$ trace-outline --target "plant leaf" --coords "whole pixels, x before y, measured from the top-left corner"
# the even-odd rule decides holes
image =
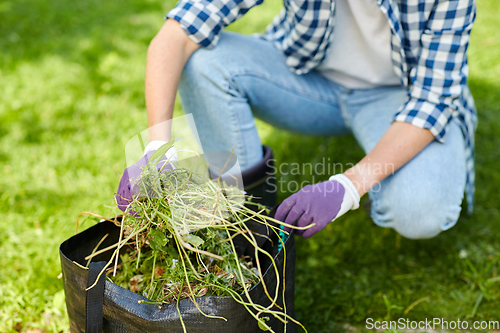
[[[268,331],[270,328],[265,322],[270,320],[270,318],[266,316],[267,317],[259,317],[258,320],[258,325],[260,329],[264,331]]]
[[[158,252],[163,251],[165,247],[168,242],[168,238],[165,235],[161,230],[155,230],[150,232],[149,242],[150,244],[151,249]]]
[[[175,140],[171,138],[171,140],[164,144],[154,152],[148,162],[148,166],[156,165],[159,161],[167,152],[174,144]]]
[[[185,242],[189,243],[193,246],[198,248],[200,246],[204,243],[204,240],[201,238],[195,235],[189,234],[182,236],[182,238]]]

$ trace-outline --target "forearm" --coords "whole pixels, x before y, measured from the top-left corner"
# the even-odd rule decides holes
[[[166,125],[160,124],[172,118],[177,88],[184,67],[191,54],[200,47],[188,37],[176,20],[168,19],[164,24],[158,33],[152,41],[148,49],[146,70],[145,87],[146,105],[148,118],[149,138],[150,141],[157,140],[169,141],[170,137],[170,128]]]
[[[435,138],[429,130],[419,128],[408,123],[400,122],[394,122],[373,149],[358,163],[352,168],[343,173],[351,180],[358,190],[360,197],[377,184],[403,166],[413,158]]]

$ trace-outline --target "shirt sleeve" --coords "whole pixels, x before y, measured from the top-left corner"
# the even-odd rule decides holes
[[[444,142],[449,125],[453,117],[458,115],[461,107],[459,99],[467,85],[468,69],[466,52],[468,47],[471,28],[475,19],[476,9],[474,0],[437,0],[424,29],[421,39],[421,47],[416,66],[410,70],[409,77],[411,84],[406,102],[394,117],[393,121],[407,122],[424,129],[429,129],[437,141]]]
[[[178,21],[185,32],[191,39],[202,47],[213,48],[218,42],[220,33],[222,29],[242,16],[249,10],[256,5],[261,4],[264,0],[180,0],[176,5],[165,17]]]

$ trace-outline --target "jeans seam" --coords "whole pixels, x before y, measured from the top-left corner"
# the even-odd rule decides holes
[[[328,100],[320,96],[322,95],[315,95],[309,94],[299,90],[288,87],[278,81],[274,80],[270,77],[253,73],[245,72],[237,72],[235,73],[229,73],[229,81],[231,81],[235,78],[239,76],[248,76],[255,77],[260,79],[269,81],[269,82],[278,86],[283,89],[295,94],[301,96],[329,104],[333,104],[335,102],[332,100]],[[332,90],[332,96],[336,95]]]
[[[347,112],[346,95],[343,93],[341,93],[338,99],[339,103],[339,107],[342,117],[343,118],[346,125],[350,130],[351,128],[351,122],[349,117],[348,116]]]
[[[246,152],[245,146],[242,133],[241,130],[241,126],[238,115],[235,112],[232,98],[230,98],[228,103],[230,108],[233,122],[233,127],[237,129],[236,134],[237,138],[236,140],[235,148],[241,152],[243,154],[237,154],[240,153],[235,151],[235,153],[239,160],[242,156],[246,159],[240,162],[243,167],[245,167],[247,163],[246,158],[247,157]]]

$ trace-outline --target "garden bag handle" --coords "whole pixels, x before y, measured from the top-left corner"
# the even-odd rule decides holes
[[[103,273],[94,287],[86,291],[86,326],[85,333],[101,333],[103,325],[103,305],[105,281],[106,273]],[[93,285],[101,271],[103,270],[107,263],[104,260],[99,262],[91,262],[88,269],[87,288]]]

